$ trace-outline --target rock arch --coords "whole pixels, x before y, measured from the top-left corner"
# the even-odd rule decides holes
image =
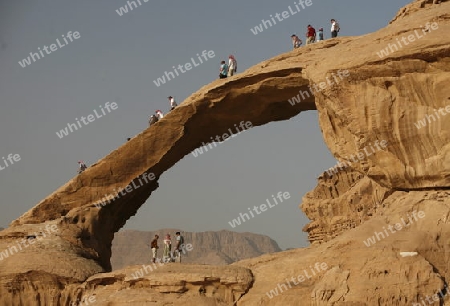
[[[380,274],[376,264],[364,260],[370,256],[380,258],[389,253],[389,267],[403,267],[394,284],[406,283],[401,290],[406,297],[403,306],[426,295],[450,277],[445,242],[448,236],[439,226],[447,227],[448,209],[443,201],[449,198],[445,191],[450,185],[450,120],[436,120],[419,130],[414,124],[437,110],[450,104],[450,89],[447,84],[450,77],[449,22],[450,2],[444,1],[438,5],[423,5],[432,1],[416,1],[384,29],[361,37],[347,37],[330,40],[304,47],[263,62],[227,80],[217,80],[194,93],[164,119],[120,147],[54,192],[0,233],[0,250],[29,235],[43,236],[46,227],[56,225],[60,231],[52,236],[48,246],[41,242],[39,250],[29,248],[0,263],[0,297],[20,302],[20,293],[26,292],[36,294],[49,287],[57,291],[68,284],[81,283],[96,273],[109,271],[110,247],[114,232],[119,230],[158,186],[157,179],[167,169],[211,137],[222,134],[241,121],[250,121],[253,126],[290,118],[305,110],[317,109],[325,142],[336,157],[343,160],[377,140],[385,140],[390,144],[386,150],[353,164],[352,169],[331,177],[321,176],[318,188],[304,199],[304,209],[312,222],[305,228],[313,242],[322,243],[334,238],[321,248],[302,250],[297,253],[305,259],[322,256],[335,265],[327,279],[318,283],[314,290],[316,305],[342,300],[359,303],[398,301],[394,286],[386,286],[386,269]],[[372,226],[383,226],[384,211],[397,216],[419,207],[437,219],[430,218],[406,239],[388,246],[369,249],[358,246],[349,230],[361,224],[356,236],[362,239],[373,232]],[[376,53],[412,30],[411,25],[438,21],[440,33],[428,35],[407,47],[380,58]],[[125,188],[131,183],[138,184],[144,173],[156,175],[154,181],[131,191],[99,209],[95,205],[107,194]],[[402,273],[411,265],[396,256],[398,244],[420,252],[414,263],[421,266],[416,274]],[[243,300],[254,302],[273,286],[260,277]],[[310,84],[322,88],[313,96],[293,105],[286,101],[306,90]],[[291,292],[276,299],[287,305],[311,296],[311,291],[295,294]],[[348,70],[349,76],[330,86],[325,84],[342,70]],[[369,284],[385,288],[386,294],[368,287],[361,289],[367,295],[358,295],[357,287]],[[281,283],[286,276],[274,265],[267,263],[267,270],[274,272]],[[423,237],[423,228],[434,235],[428,247],[419,237]],[[44,302],[65,299],[54,294],[44,294],[39,298]],[[357,257],[332,259],[334,254],[343,255],[342,251],[359,253]],[[332,286],[332,279],[345,278],[346,287]],[[369,276],[352,276],[352,271],[367,271]],[[95,276],[90,282],[108,282],[107,277],[99,280]],[[59,261],[57,266],[52,264],[53,257]],[[362,196],[372,191],[373,197]],[[337,297],[326,290],[340,293]],[[432,253],[433,248],[440,251],[437,255]],[[433,274],[431,280],[422,277]]]

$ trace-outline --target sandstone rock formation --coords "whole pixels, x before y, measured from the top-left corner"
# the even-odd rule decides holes
[[[239,298],[249,290],[253,278],[250,270],[239,267],[216,267],[201,265],[180,265],[172,263],[150,265],[132,266],[114,272],[98,274],[91,277],[83,284],[83,290],[78,292],[77,299],[84,305],[153,305],[157,306],[170,305],[189,305],[208,306],[213,305],[222,306],[231,305]]]
[[[402,10],[386,28],[360,37],[342,37],[310,45],[265,61],[228,80],[218,80],[200,89],[162,120],[125,144],[61,187],[0,233],[0,250],[9,249],[25,237],[36,237],[33,244],[0,261],[0,298],[3,305],[66,305],[86,293],[99,295],[98,305],[163,305],[165,300],[173,304],[181,292],[195,299],[192,305],[409,305],[443,291],[450,276],[449,251],[450,121],[439,109],[450,105],[450,49],[450,2],[446,1],[417,0]],[[384,140],[389,144],[385,149],[358,157],[349,167],[332,176],[322,175],[317,188],[305,196],[303,209],[312,222],[305,227],[315,245],[307,248],[271,254],[235,263],[231,266],[205,268],[209,272],[187,265],[161,271],[161,281],[153,277],[135,282],[120,274],[95,274],[110,271],[111,242],[115,234],[158,186],[159,176],[192,150],[242,121],[250,121],[253,126],[290,118],[302,111],[317,109],[324,140],[338,161],[349,162],[351,156]],[[105,195],[125,189],[130,183],[136,186],[101,208],[95,207]],[[293,105],[287,101],[315,84],[323,89]],[[441,115],[418,129],[416,123],[431,115],[437,116]],[[427,24],[436,23],[439,29],[422,30]],[[417,256],[402,257],[399,252],[417,252]],[[444,294],[437,298],[441,305],[450,299]],[[143,174],[154,178],[142,186]],[[401,230],[392,231],[392,224],[400,223]],[[405,37],[411,42],[407,46],[398,42]],[[315,271],[315,263],[328,268]],[[55,225],[59,231],[44,234]],[[338,83],[327,87],[327,78]],[[410,217],[420,211],[424,218]],[[367,243],[371,236],[374,243]]]
[[[186,251],[182,259],[183,263],[199,264],[220,265],[230,264],[236,261],[259,256],[263,254],[282,251],[276,242],[267,236],[250,233],[239,233],[226,230],[220,231],[194,232],[182,232],[186,244],[192,244],[192,250]],[[159,244],[162,249],[162,239],[166,233],[170,233],[175,244],[174,234],[182,229],[159,229],[161,230],[149,232],[145,231],[127,230],[116,232],[112,245],[112,253],[111,262],[113,270],[120,269],[133,265],[147,264],[151,257],[150,242],[157,233],[161,238]],[[162,252],[159,252],[161,258]]]

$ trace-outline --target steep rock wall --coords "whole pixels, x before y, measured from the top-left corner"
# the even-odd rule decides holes
[[[443,116],[418,129],[415,124],[450,104],[450,89],[448,85],[450,66],[449,52],[450,5],[447,1],[433,5],[427,1],[415,1],[385,29],[360,37],[343,37],[307,46],[261,63],[230,79],[216,81],[200,89],[162,120],[125,144],[50,195],[0,233],[0,249],[5,249],[49,224],[56,225],[59,232],[0,262],[0,295],[3,303],[16,304],[38,305],[61,299],[62,287],[86,286],[85,280],[96,273],[110,270],[109,258],[113,236],[136,211],[157,187],[157,180],[162,173],[203,142],[223,133],[242,121],[250,121],[254,127],[272,121],[289,119],[302,111],[317,109],[324,139],[334,156],[343,162],[379,141],[387,141],[387,147],[353,162],[349,171],[321,181],[321,185],[334,184],[328,192],[321,186],[307,196],[304,209],[313,222],[305,228],[312,234],[310,240],[320,242],[333,239],[316,247],[280,253],[238,263],[251,269],[253,276],[242,288],[252,287],[239,301],[237,305],[302,305],[307,300],[313,305],[408,305],[443,288],[449,276],[448,193],[444,190],[449,187],[449,121]],[[414,210],[423,210],[427,217],[369,247],[362,243],[364,239]],[[329,269],[312,279],[271,299],[265,293],[290,277],[299,274],[317,261],[326,262]],[[122,191],[130,183],[139,184],[143,174],[154,174],[155,179],[125,194],[100,209],[95,206],[105,195]],[[407,46],[395,48],[388,45],[398,43],[398,39],[422,30],[425,24],[438,23],[438,29],[426,33]],[[325,84],[324,89],[292,106],[287,100],[320,84]],[[386,196],[374,205],[377,196],[359,195],[359,190],[363,193],[376,189]],[[417,252],[413,257],[400,257],[400,251]],[[64,298],[66,302],[76,299],[74,291]],[[326,86],[327,78],[336,80],[337,84]],[[381,50],[386,50],[386,56],[378,56]],[[39,271],[41,276],[34,277],[33,271]],[[143,291],[152,284],[142,284]],[[315,205],[311,199],[321,197]],[[335,237],[336,230],[342,234]]]

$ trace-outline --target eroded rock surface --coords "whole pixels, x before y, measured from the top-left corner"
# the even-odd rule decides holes
[[[244,294],[248,291],[253,281],[251,271],[244,268],[231,266],[225,267],[216,267],[201,265],[193,265],[169,263],[132,266],[109,273],[98,274],[91,277],[83,284],[83,288],[78,291],[79,300],[95,300],[95,305],[105,306],[120,305],[181,305],[218,306],[232,305]]]
[[[217,80],[199,90],[163,119],[128,142],[61,187],[0,233],[0,250],[8,249],[19,240],[33,235],[48,224],[57,226],[59,231],[0,261],[0,303],[7,305],[50,305],[67,304],[79,297],[81,287],[89,287],[93,280],[101,279],[102,288],[93,286],[90,292],[113,289],[103,296],[108,305],[142,305],[143,300],[135,301],[131,298],[152,288],[152,281],[141,281],[142,288],[125,298],[127,291],[118,289],[130,285],[118,275],[104,276],[95,273],[110,271],[111,243],[113,236],[138,209],[157,187],[159,176],[192,150],[242,121],[258,126],[273,121],[289,119],[302,111],[317,109],[324,139],[334,156],[342,162],[348,162],[353,155],[384,140],[388,145],[384,149],[365,155],[343,172],[329,177],[322,177],[317,188],[306,196],[303,209],[312,222],[305,227],[316,246],[263,256],[234,264],[251,270],[252,280],[239,283],[239,294],[252,284],[236,305],[410,305],[443,289],[449,277],[449,229],[450,143],[450,120],[440,111],[450,104],[450,48],[450,2],[421,0],[406,6],[385,29],[359,37],[342,37],[310,45],[265,61],[227,80]],[[232,305],[236,281],[223,282],[221,277],[210,284],[220,292],[212,296],[203,296],[192,286],[193,305]],[[422,211],[425,216],[367,246],[367,240],[415,211]],[[337,82],[292,106],[288,100],[312,86],[327,82],[327,78]],[[300,275],[316,263],[326,263],[328,269],[296,285],[285,280]],[[117,195],[116,188],[123,194],[101,208],[95,207],[105,195]],[[398,47],[392,46],[408,35],[416,35],[414,42]],[[271,298],[266,293],[282,283],[287,289]],[[178,293],[171,291],[163,296],[172,304]],[[427,23],[439,25],[437,29],[422,31]],[[218,269],[215,275],[229,275],[225,266]],[[416,256],[402,257],[399,252],[417,252]],[[177,291],[183,285],[174,282],[167,285]],[[130,192],[122,192],[130,183],[136,185]],[[143,184],[144,174],[154,178]],[[173,271],[173,278],[182,281],[177,275],[182,272]],[[123,295],[114,299],[116,291]],[[425,125],[417,126],[424,119]]]

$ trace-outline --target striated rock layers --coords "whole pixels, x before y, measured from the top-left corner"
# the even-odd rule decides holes
[[[0,304],[5,305],[66,305],[88,294],[98,298],[97,305],[178,305],[177,299],[188,305],[379,305],[443,304],[450,299],[443,293],[449,279],[450,205],[449,197],[450,175],[450,120],[446,108],[450,103],[450,35],[450,1],[417,0],[402,10],[386,28],[360,37],[344,37],[313,44],[265,61],[229,79],[215,81],[199,90],[163,119],[107,156],[54,192],[0,233],[0,249],[15,253],[0,261]],[[243,121],[250,121],[253,126],[290,118],[305,110],[317,110],[325,142],[336,158],[346,166],[331,175],[327,172],[321,177],[317,188],[305,196],[302,208],[312,222],[304,228],[314,244],[308,248],[271,254],[221,267],[199,267],[188,265],[168,266],[156,273],[134,280],[128,278],[128,272],[97,274],[110,271],[111,242],[115,234],[158,186],[159,176],[196,147]],[[97,205],[107,193],[116,196],[115,189],[127,190],[99,209]],[[383,150],[375,150],[377,142],[386,141],[387,145]],[[316,89],[314,96],[309,94],[309,85]],[[46,232],[55,225],[59,231]],[[297,103],[287,102],[297,96]]]
[[[196,232],[182,232],[186,244],[192,244],[192,250],[184,252],[182,259],[183,263],[187,263],[217,265],[225,265],[240,260],[259,256],[266,253],[272,253],[281,251],[277,243],[267,236],[250,233],[241,233],[224,230],[220,231]],[[171,233],[173,244],[175,244],[175,233],[181,229],[163,229],[153,232],[129,230],[120,231],[116,233],[112,246],[112,253],[111,262],[113,270],[124,268],[130,265],[145,264],[149,262],[152,253],[150,247],[150,243],[156,233],[160,236],[159,244],[162,251],[162,239],[166,233]],[[163,256],[160,250],[158,257]]]

